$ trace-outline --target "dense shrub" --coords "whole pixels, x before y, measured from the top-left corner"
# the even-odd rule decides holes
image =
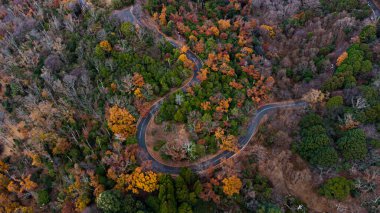
[[[362,42],[369,43],[375,40],[376,38],[376,27],[372,25],[368,25],[364,27],[360,33],[359,37]]]
[[[304,118],[300,121],[301,133],[301,140],[297,147],[297,150],[299,154],[313,165],[317,166],[328,167],[335,165],[339,160],[337,152],[332,145],[330,137],[327,135],[327,131],[323,125],[323,121],[321,117],[315,113],[311,113],[303,117]]]
[[[336,177],[328,180],[320,187],[319,192],[322,195],[327,197],[331,199],[343,200],[348,197],[353,186],[353,182],[343,177]]]
[[[366,142],[366,137],[364,131],[360,129],[354,129],[348,131],[344,133],[343,137],[339,138],[337,142],[338,147],[342,155],[345,160],[361,160],[365,158],[368,152]]]
[[[37,192],[37,201],[38,205],[42,206],[48,204],[50,200],[50,197],[48,191],[44,190],[41,190]]]
[[[341,96],[335,96],[331,98],[327,101],[326,106],[329,109],[334,109],[342,106],[343,104],[343,97]]]

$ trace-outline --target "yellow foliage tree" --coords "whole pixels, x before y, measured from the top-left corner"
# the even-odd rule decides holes
[[[136,122],[135,124],[136,119],[134,117],[128,110],[123,108],[119,108],[118,106],[113,106],[113,107],[109,109],[108,124],[108,125],[112,131],[114,133],[119,137],[124,138],[124,139],[135,134],[136,132]]]
[[[238,177],[234,176],[231,176],[231,177],[223,179],[222,181],[223,185],[223,192],[228,196],[232,196],[234,194],[238,194],[242,186],[242,182],[241,181]]]
[[[273,27],[268,25],[263,24],[263,25],[260,26],[261,28],[266,30],[267,31],[268,31],[270,37],[273,38],[274,38],[276,34]]]
[[[0,191],[5,189],[5,187],[6,189],[8,185],[10,180],[8,177],[0,173]]]
[[[83,195],[80,196],[76,199],[75,204],[75,208],[76,206],[75,210],[78,212],[82,212],[88,205],[91,201],[89,197],[83,194]]]
[[[40,167],[44,166],[43,165],[39,156],[37,156],[39,155],[31,152],[26,152],[26,155],[32,159],[32,166]]]
[[[127,191],[131,191],[135,194],[138,194],[140,189],[141,190],[147,192],[152,192],[158,189],[158,175],[155,173],[151,171],[146,172],[142,172],[142,171],[141,167],[137,167],[133,173],[131,174],[124,174],[120,175],[116,181],[117,184],[116,184],[115,188],[121,190]]]
[[[232,135],[227,135],[229,136],[223,136],[221,139],[221,144],[220,142],[219,147],[220,149],[232,152],[237,152],[238,150],[237,143],[237,139],[236,137]]]
[[[178,59],[183,62],[183,63],[186,68],[193,69],[194,67],[194,63],[190,60],[189,60],[185,54],[181,54]]]
[[[336,66],[340,66],[344,61],[345,60],[347,59],[348,55],[348,54],[346,51],[340,55],[337,60],[336,65]]]
[[[6,172],[9,168],[8,164],[7,164],[0,160],[0,172]]]
[[[144,97],[140,89],[141,88],[138,88],[134,91],[134,95],[139,98]]]
[[[196,36],[192,35],[190,35],[189,37],[189,41],[190,40],[194,42],[197,42],[198,40]]]
[[[218,139],[222,139],[224,136],[224,130],[223,129],[219,127],[219,129],[218,127],[214,133],[216,138]]]

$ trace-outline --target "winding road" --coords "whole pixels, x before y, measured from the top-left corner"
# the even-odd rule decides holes
[[[150,160],[152,165],[152,169],[158,172],[176,174],[180,172],[181,167],[177,167],[166,165],[152,157],[147,148],[145,137],[148,124],[160,108],[162,104],[169,94],[167,94],[152,105],[147,116],[140,118],[137,128],[137,136],[139,145],[147,155],[147,160]],[[265,115],[275,110],[283,108],[296,108],[294,107],[302,108],[307,106],[307,103],[303,101],[289,101],[285,102],[282,102],[267,104],[259,108],[248,124],[246,133],[238,139],[238,145],[240,150],[244,149],[256,132],[260,124],[260,122]],[[147,24],[146,16],[141,15],[141,6],[138,4],[133,6],[127,11],[133,19],[134,23],[157,32],[161,38],[164,38],[177,48],[180,48],[181,43],[163,34],[156,26],[152,26],[152,24]],[[205,170],[211,166],[216,166],[224,159],[230,158],[239,153],[239,152],[236,153],[225,151],[209,159],[189,167],[194,171],[199,172]],[[175,91],[182,89],[183,90],[192,85],[199,83],[198,79],[196,78],[198,71],[203,67],[203,63],[193,52],[189,51],[185,55],[196,64],[192,78],[185,85]],[[135,7],[136,6],[140,7],[136,14]]]

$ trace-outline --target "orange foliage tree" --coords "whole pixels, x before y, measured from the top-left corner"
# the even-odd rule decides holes
[[[203,81],[207,80],[207,75],[209,72],[207,68],[205,69],[200,69],[200,71],[197,76],[197,79],[202,82]]]
[[[105,41],[101,41],[99,44],[99,45],[104,51],[108,52],[112,51],[112,47],[110,43],[108,41],[104,40]]]
[[[340,55],[337,60],[336,65],[339,66],[345,61],[343,60],[346,60],[348,56],[348,54],[346,51]]]
[[[216,107],[216,111],[219,112],[228,112],[228,111],[230,104],[231,100],[232,102],[232,98],[227,98],[229,99],[224,99],[219,102],[219,106]]]
[[[243,85],[239,83],[234,80],[230,82],[229,85],[234,88],[236,89],[240,89],[239,90],[243,88]]]
[[[201,108],[206,111],[211,109],[210,102],[208,101],[203,102],[201,104]]]
[[[205,45],[203,39],[200,40],[196,43],[194,47],[194,51],[199,54],[204,52],[205,48]]]
[[[108,125],[112,131],[114,133],[119,137],[124,138],[124,139],[135,134],[136,132],[136,122],[135,124],[136,119],[134,117],[128,110],[123,108],[119,108],[118,106],[113,106],[113,107],[109,109],[108,124]]]
[[[36,189],[38,187],[37,183],[36,183],[30,179],[31,177],[31,175],[29,175],[27,176],[22,178],[22,180],[20,182],[20,192],[29,191]]]
[[[144,79],[142,75],[136,72],[135,72],[133,76],[133,83],[136,87],[140,87],[144,86],[145,82],[144,83]]]
[[[186,53],[189,49],[190,48],[186,45],[183,45],[180,50],[181,53]]]
[[[162,26],[166,26],[167,22],[166,17],[166,7],[167,6],[163,5],[161,12],[159,16],[160,23]]]
[[[242,182],[241,181],[238,177],[234,176],[231,176],[231,177],[223,179],[222,181],[223,185],[223,192],[228,196],[232,196],[234,194],[238,194],[242,186]]]

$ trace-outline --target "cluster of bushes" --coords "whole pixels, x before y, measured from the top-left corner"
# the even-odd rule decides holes
[[[143,91],[144,95],[150,100],[153,98],[150,94],[158,95],[161,96],[168,92],[171,88],[180,86],[184,79],[188,78],[191,74],[191,70],[184,67],[183,66],[182,62],[178,61],[179,51],[168,42],[164,41],[160,43],[156,46],[152,43],[146,40],[151,38],[147,36],[137,39],[141,37],[137,34],[135,27],[129,23],[122,23],[119,28],[113,28],[111,32],[120,32],[119,37],[123,38],[123,40],[117,40],[112,33],[108,34],[107,41],[109,41],[112,47],[118,46],[129,47],[137,47],[141,45],[146,46],[140,48],[147,48],[160,53],[155,55],[142,51],[133,51],[134,48],[130,48],[120,51],[114,48],[108,52],[98,44],[95,48],[94,57],[95,58],[102,62],[96,70],[94,70],[95,80],[100,80],[107,84],[115,83],[122,84],[120,77],[128,74],[139,73],[144,77],[144,82],[150,85],[150,91]]]
[[[200,203],[199,196],[202,190],[202,186],[197,175],[193,173],[190,169],[182,169],[179,175],[174,179],[169,175],[162,175],[159,180],[160,186],[158,194],[149,196],[146,200],[147,205],[155,212],[165,212],[169,213],[182,212],[192,212],[200,209],[197,209],[197,205]]]
[[[323,85],[323,91],[333,91],[338,89],[355,87],[357,84],[357,77],[364,74],[368,73],[372,70],[373,66],[371,61],[372,59],[372,54],[369,48],[369,45],[364,43],[359,44],[355,44],[348,48],[347,52],[348,56],[338,67],[333,77],[325,82]]]
[[[304,116],[300,123],[301,133],[301,142],[298,144],[296,149],[301,156],[313,165],[323,167],[329,167],[336,166],[339,161],[340,157],[347,162],[366,159],[368,149],[366,141],[366,137],[363,130],[356,128],[344,131],[339,130],[338,132],[339,136],[335,143],[331,137],[328,134],[323,121],[322,117],[314,113]]]
[[[349,196],[351,191],[354,187],[354,182],[343,177],[335,177],[330,179],[329,179],[320,187],[319,192],[322,195],[328,197],[326,198],[335,199],[341,201],[348,197]]]
[[[311,113],[305,116],[304,116],[300,123],[301,133],[301,141],[297,148],[298,152],[301,156],[312,164],[317,166],[328,167],[335,165],[338,161],[338,154],[333,145],[331,138],[328,136],[326,128],[324,126],[322,118],[316,114]]]
[[[360,19],[364,19],[370,15],[372,11],[365,1],[355,0],[320,0],[321,4],[323,8],[323,10],[329,13],[346,11],[352,13],[355,18]]]

